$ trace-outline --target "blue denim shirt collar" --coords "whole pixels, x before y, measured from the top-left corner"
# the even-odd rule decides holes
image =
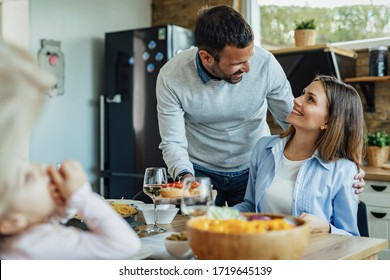
[[[291,136],[286,136],[288,137],[280,138],[280,139],[276,144],[272,144],[271,141],[267,146],[268,149],[273,149],[274,154],[275,153],[279,152],[283,152],[286,144],[290,137]],[[320,156],[318,149],[316,149],[316,150],[312,158],[312,159],[316,159],[325,169],[330,170],[330,164],[332,163],[325,162]]]
[[[212,77],[205,71],[201,63],[199,52],[199,50],[196,55],[196,65],[197,71],[199,75],[199,76],[204,84],[211,80],[219,80]]]

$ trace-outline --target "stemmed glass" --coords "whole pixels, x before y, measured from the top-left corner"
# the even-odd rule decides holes
[[[186,177],[183,182],[183,189],[181,203],[181,212],[192,217],[199,216],[206,214],[208,209],[213,203],[214,199],[213,200],[212,186],[211,181],[209,177]]]
[[[158,224],[157,198],[160,196],[160,189],[167,184],[167,173],[165,168],[161,167],[148,167],[145,171],[143,187],[143,191],[146,195],[150,196],[153,201],[154,207],[154,225],[150,228],[146,229],[146,232],[151,233],[165,232],[167,229],[161,228]]]

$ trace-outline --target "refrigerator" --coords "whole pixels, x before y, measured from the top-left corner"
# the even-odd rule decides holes
[[[142,190],[144,172],[146,167],[165,166],[159,146],[161,140],[158,129],[156,93],[155,89],[157,76],[161,67],[177,53],[194,45],[194,36],[191,30],[173,25],[162,25],[153,27],[105,33],[104,93],[100,97],[100,194],[106,198],[124,198],[129,199]]]

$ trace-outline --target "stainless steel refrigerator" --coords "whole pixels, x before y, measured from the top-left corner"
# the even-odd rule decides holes
[[[169,25],[107,33],[105,33],[105,58],[104,93],[100,98],[100,194],[107,198],[123,198],[130,199],[142,189],[142,184],[145,167],[153,166],[165,166],[161,151],[158,147],[160,140],[157,117],[155,89],[157,76],[160,68],[177,53],[194,45],[193,31],[177,26]]]

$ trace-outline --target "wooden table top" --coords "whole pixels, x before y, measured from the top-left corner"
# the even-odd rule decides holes
[[[348,260],[367,259],[375,258],[378,252],[387,248],[387,242],[385,239],[381,239],[330,234],[312,234],[303,257],[304,260],[340,260],[344,259]],[[172,223],[168,225],[162,225],[166,230],[174,232],[180,232],[185,230],[186,223],[189,218],[188,216],[181,215],[177,215]],[[147,227],[144,225],[140,227],[141,231]],[[145,233],[140,233],[140,237],[145,237]]]

